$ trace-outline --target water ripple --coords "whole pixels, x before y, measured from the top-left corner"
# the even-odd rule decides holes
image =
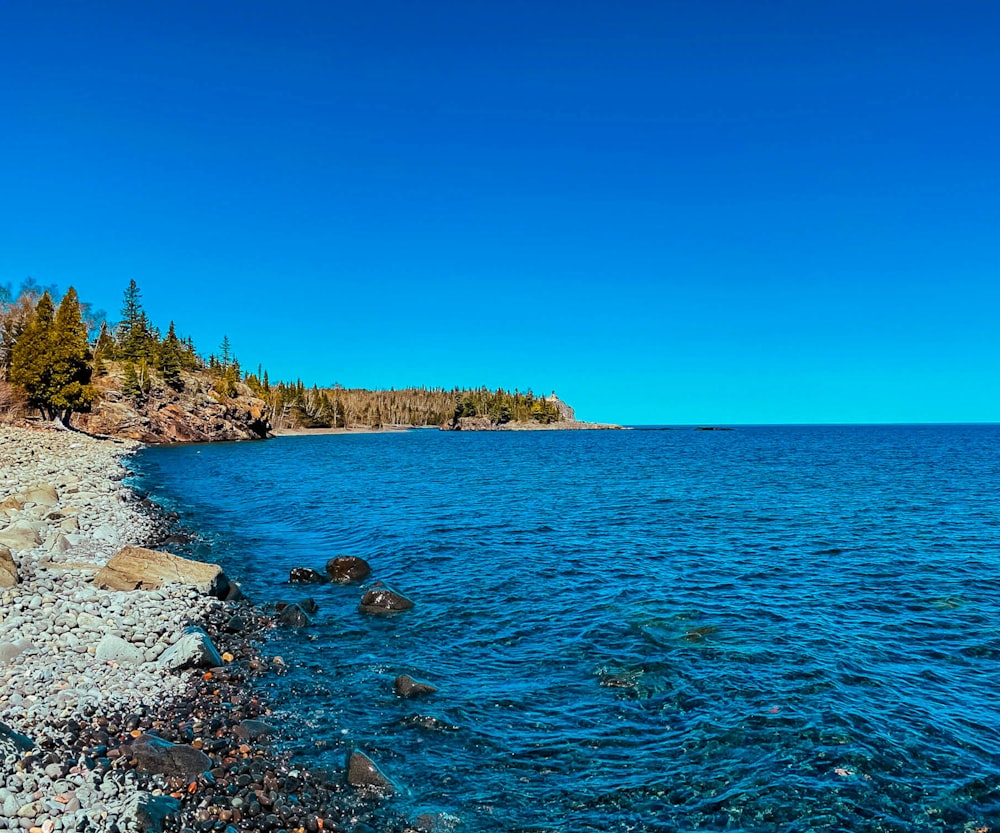
[[[348,749],[362,746],[402,788],[401,810],[453,812],[467,831],[970,831],[1000,823],[1000,496],[1000,429],[992,426],[751,428],[730,432],[572,432],[462,436],[433,432],[363,437],[292,438],[265,444],[149,449],[137,461],[143,485],[203,534],[195,552],[222,562],[256,599],[315,597],[321,606],[316,625],[305,633],[276,633],[272,647],[292,666],[267,692],[299,733],[289,748],[318,765],[339,768]],[[342,551],[370,559],[378,578],[400,586],[418,605],[394,619],[367,619],[356,612],[360,588],[285,585],[290,566],[316,566]],[[430,680],[440,692],[418,703],[396,699],[391,682],[399,672]]]

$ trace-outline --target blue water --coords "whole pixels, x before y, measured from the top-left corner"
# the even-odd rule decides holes
[[[381,435],[288,438],[262,443],[148,449],[137,460],[141,484],[202,534],[198,555],[219,561],[257,602],[314,595],[321,607],[315,627],[276,634],[267,651],[281,654],[292,670],[269,691],[299,759],[338,769],[352,747],[368,752],[400,788],[393,810],[451,814],[465,831],[974,831],[1000,822],[1000,427],[994,426],[744,427],[731,432],[662,431],[457,434],[431,431]],[[389,619],[358,614],[359,587],[287,585],[288,569],[301,565],[318,569],[339,552],[364,556],[380,578],[414,599],[415,609]],[[398,700],[391,683],[400,672],[428,680],[441,690],[427,701]]]

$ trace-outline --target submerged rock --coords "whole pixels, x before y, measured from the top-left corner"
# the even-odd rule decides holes
[[[313,624],[310,616],[297,604],[291,604],[284,607],[279,614],[276,621],[283,626],[295,628],[303,627]]]
[[[341,555],[329,560],[325,566],[331,582],[342,584],[348,584],[364,580],[371,574],[371,568],[367,561],[359,557]]]
[[[393,614],[410,609],[415,605],[412,601],[389,587],[383,585],[368,590],[363,596],[358,609],[364,613],[378,615]]]
[[[376,792],[382,795],[388,795],[395,792],[395,788],[391,781],[386,777],[369,757],[360,752],[355,751],[351,754],[348,762],[347,781],[352,787]]]
[[[395,693],[399,696],[405,698],[409,698],[427,695],[435,693],[438,689],[429,683],[418,681],[407,675],[401,675],[396,677],[394,684]]]
[[[327,579],[317,571],[310,568],[302,567],[295,567],[290,570],[289,579],[289,583],[326,583]]]

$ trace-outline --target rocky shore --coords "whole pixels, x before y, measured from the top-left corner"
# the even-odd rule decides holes
[[[131,441],[99,441],[77,433],[0,426],[0,830],[95,833],[138,831],[315,833],[320,830],[370,830],[371,796],[348,786],[343,773],[307,772],[275,752],[270,740],[281,731],[268,723],[268,709],[251,684],[258,675],[281,672],[282,660],[260,656],[261,635],[272,623],[244,599],[218,568],[135,547],[155,544],[166,535],[162,516],[120,481],[128,474],[122,461],[138,447]],[[406,824],[382,816],[379,830],[403,830]]]

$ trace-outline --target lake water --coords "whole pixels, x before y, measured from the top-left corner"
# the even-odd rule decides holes
[[[313,596],[321,607],[314,627],[278,633],[266,651],[281,654],[292,669],[268,690],[297,757],[312,764],[340,769],[350,748],[367,752],[401,789],[389,806],[405,814],[444,813],[462,831],[975,831],[1000,824],[1000,426],[814,427],[607,432],[457,433],[431,431],[147,449],[136,460],[139,484],[201,534],[198,557],[220,562],[256,602]],[[289,568],[308,565],[322,572],[327,559],[340,553],[364,556],[381,579],[416,601],[413,610],[386,619],[358,613],[361,587],[287,585]],[[398,699],[391,682],[401,672],[432,682],[440,691],[424,701]]]

